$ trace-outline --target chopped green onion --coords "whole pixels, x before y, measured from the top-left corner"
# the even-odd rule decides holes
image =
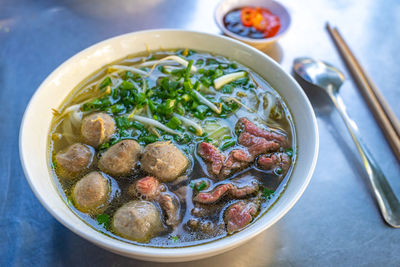
[[[143,130],[141,131],[145,130],[145,126],[142,124],[138,122],[134,121],[131,122],[132,127],[133,127],[139,130]]]
[[[105,228],[108,228],[110,225],[110,216],[107,214],[100,214],[96,216],[96,219],[99,225],[101,225]]]
[[[159,140],[158,137],[152,134],[151,135],[143,136],[138,138],[138,141],[142,143],[148,144],[153,143]]]
[[[228,94],[232,93],[233,90],[231,85],[224,85],[222,88],[222,93],[226,93]]]
[[[182,99],[186,102],[188,102],[191,98],[188,94],[184,94],[182,97]]]
[[[113,114],[117,114],[125,110],[125,106],[122,104],[115,104],[114,106],[113,104],[110,108],[110,110]]]
[[[126,81],[122,81],[121,86],[122,89],[126,90],[133,89],[134,87],[134,85],[130,82]]]
[[[107,77],[100,83],[99,88],[101,89],[105,88],[107,86],[112,85],[112,81],[110,77]]]
[[[275,169],[274,172],[278,175],[282,174],[283,171],[281,167],[279,167]]]
[[[175,116],[173,117],[172,117],[168,123],[167,122],[166,126],[172,129],[177,129],[182,123],[182,121]]]
[[[179,241],[179,237],[175,235],[171,235],[170,238],[174,243],[177,243]]]
[[[267,188],[264,188],[264,190],[262,196],[265,200],[269,199],[267,200],[271,199],[271,198],[275,192],[276,191],[271,190]]]
[[[221,151],[222,149],[223,151],[235,145],[236,143],[236,141],[234,140],[230,140],[232,141],[228,141],[224,143],[221,147]]]
[[[208,87],[212,85],[212,82],[210,78],[205,76],[202,76],[200,79],[200,81],[204,86]]]
[[[201,181],[200,184],[198,184],[196,188],[198,191],[202,191],[203,190],[207,187],[207,183],[205,181]]]
[[[185,73],[185,77],[184,78],[185,80],[189,80],[190,76],[191,67],[192,67],[194,61],[192,60],[191,59],[188,63]]]
[[[285,150],[285,152],[289,157],[293,157],[293,149],[291,148],[289,148]]]

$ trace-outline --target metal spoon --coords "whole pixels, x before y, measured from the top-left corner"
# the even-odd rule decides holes
[[[356,123],[347,115],[346,108],[341,98],[338,94],[339,89],[345,79],[343,74],[333,66],[327,63],[309,58],[296,58],[293,67],[296,74],[304,80],[327,93],[329,97],[339,112],[355,144],[360,155],[367,174],[384,220],[391,226],[396,228],[400,228],[400,204],[379,166],[361,139]]]

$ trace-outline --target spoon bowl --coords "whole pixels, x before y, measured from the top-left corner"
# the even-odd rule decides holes
[[[295,59],[294,64],[294,71],[304,80],[309,83],[317,86],[322,89],[329,90],[333,89],[336,94],[345,80],[344,74],[334,66],[328,63],[310,58],[304,57]]]

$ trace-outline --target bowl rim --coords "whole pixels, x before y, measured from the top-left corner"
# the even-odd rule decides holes
[[[294,205],[302,195],[309,183],[313,174],[317,161],[319,146],[319,140],[318,127],[315,115],[310,102],[304,92],[295,80],[277,63],[267,55],[248,45],[225,36],[197,31],[177,29],[156,29],[132,32],[112,37],[92,45],[82,50],[65,61],[49,74],[39,86],[31,98],[26,108],[21,122],[19,134],[19,151],[21,163],[26,179],[34,194],[45,209],[62,224],[76,234],[97,245],[119,254],[144,260],[160,261],[165,262],[174,262],[194,260],[216,255],[229,250],[242,244],[248,241],[280,220]],[[313,127],[312,131],[315,137],[313,156],[308,169],[306,177],[285,206],[277,212],[277,216],[271,219],[269,224],[262,224],[256,228],[252,227],[246,228],[237,234],[194,246],[170,248],[163,248],[142,246],[128,243],[116,239],[114,243],[103,238],[108,236],[91,228],[99,234],[94,237],[89,236],[81,229],[62,217],[56,210],[51,208],[46,198],[39,193],[33,182],[35,178],[31,177],[30,172],[26,164],[26,158],[24,147],[22,147],[24,132],[29,130],[25,128],[26,119],[42,88],[64,68],[71,62],[81,57],[82,54],[103,46],[108,43],[119,39],[123,39],[133,35],[148,34],[156,34],[160,32],[164,33],[171,32],[182,33],[196,35],[202,35],[211,38],[218,38],[228,42],[232,42],[247,49],[261,57],[269,63],[280,69],[284,76],[292,82],[304,99],[304,103],[311,115],[311,120]],[[53,184],[55,190],[59,193],[55,185]],[[74,216],[78,216],[71,210]]]
[[[275,42],[287,33],[291,26],[291,16],[289,11],[284,5],[277,1],[273,0],[268,0],[267,2],[276,4],[277,5],[287,14],[287,26],[285,30],[281,32],[279,32],[275,35],[271,37],[259,39],[251,38],[242,36],[228,30],[225,26],[223,22],[223,17],[228,13],[224,13],[222,17],[218,16],[218,11],[223,3],[230,0],[220,0],[214,10],[214,20],[220,30],[226,35],[235,38],[244,42],[253,44],[257,45],[273,43]],[[246,5],[246,1],[242,1],[243,6]],[[230,11],[232,10],[231,8]]]

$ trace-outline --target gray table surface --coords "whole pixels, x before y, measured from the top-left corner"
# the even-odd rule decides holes
[[[104,0],[69,1],[63,0],[56,1],[0,0],[0,232],[0,266],[125,266],[159,266],[163,264],[139,261],[119,256],[98,247],[71,232],[55,220],[36,200],[25,179],[19,159],[18,146],[18,134],[21,118],[29,99],[46,76],[64,61],[79,51],[99,41],[121,34],[138,30],[158,28],[178,28],[220,33],[213,20],[213,11],[216,1],[210,0],[184,1],[148,0],[144,1]],[[320,133],[320,151],[318,163],[310,184],[302,197],[286,216],[269,229],[243,246],[221,255],[195,262],[165,265],[170,266],[357,266],[387,266],[400,265],[400,230],[390,228],[382,220],[376,204],[370,193],[356,150],[338,114],[326,106],[313,101],[317,116]],[[328,61],[342,69],[348,78],[341,92],[350,114],[358,124],[364,140],[373,152],[397,195],[400,196],[400,168],[383,135],[337,53],[324,28],[326,20],[338,26],[363,65],[381,90],[396,114],[400,116],[399,102],[400,98],[400,4],[399,0],[377,1],[373,0],[335,1],[326,0],[316,1],[310,0],[296,1],[282,0],[291,12],[293,23],[289,32],[268,52],[281,63],[285,70],[291,71],[293,59],[300,56],[310,56]]]

